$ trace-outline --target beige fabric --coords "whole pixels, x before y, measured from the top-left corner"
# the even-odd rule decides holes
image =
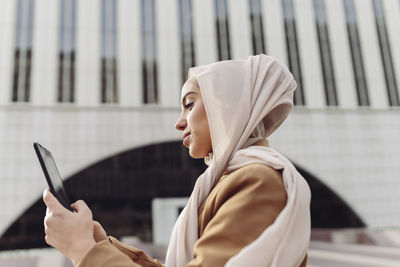
[[[251,243],[259,237],[267,227],[271,225],[285,206],[287,198],[280,171],[277,171],[272,168],[265,165],[257,164],[250,164],[231,173],[223,176],[212,190],[207,198],[200,207],[198,214],[199,238],[194,246],[194,259],[187,264],[187,267],[214,266],[223,266],[233,256],[237,254],[245,247]],[[259,266],[250,264],[245,266]]]
[[[293,94],[296,84],[289,70],[282,64],[271,57],[261,55],[250,57],[246,60],[235,60],[219,62],[190,69],[190,75],[197,79],[202,95],[209,122],[213,151],[209,166],[205,172],[198,178],[193,191],[186,206],[180,215],[174,228],[168,250],[166,262],[167,267],[183,267],[193,259],[193,248],[198,239],[198,209],[210,192],[212,187],[227,167],[230,172],[251,163],[261,163],[282,171],[284,184],[288,199],[287,203],[275,222],[269,227],[255,240],[228,261],[226,266],[299,266],[307,250],[310,236],[310,191],[304,179],[287,159],[271,148],[258,148],[254,146],[247,147],[249,138],[257,126],[262,122],[265,128],[264,138],[268,137],[287,117],[292,107]]]
[[[76,266],[77,267],[161,267],[164,265],[159,261],[153,259],[146,254],[142,250],[132,247],[128,246],[113,237],[108,237],[108,239],[99,242],[90,250],[86,254]]]
[[[223,266],[231,257],[235,255],[244,247],[255,240],[266,228],[274,222],[281,211],[285,206],[287,199],[281,173],[268,166],[259,164],[250,164],[222,177],[201,206],[198,212],[198,226],[199,238],[194,247],[194,259],[188,263],[186,267],[204,267]],[[159,267],[164,266],[158,261],[153,259],[140,250],[123,244],[111,236],[108,240],[97,243],[82,260],[77,267]],[[305,256],[300,267],[306,266],[307,257]],[[260,145],[266,145],[266,141],[256,143]]]

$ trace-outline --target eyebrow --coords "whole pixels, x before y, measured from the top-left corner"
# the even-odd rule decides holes
[[[183,107],[184,103],[184,102],[186,98],[189,94],[197,94],[197,93],[193,91],[190,91],[186,93],[182,98],[181,103]]]

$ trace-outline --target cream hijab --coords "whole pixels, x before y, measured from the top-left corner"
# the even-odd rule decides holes
[[[213,149],[213,153],[207,162],[209,166],[206,170],[197,180],[192,193],[186,206],[178,218],[173,230],[167,253],[166,262],[167,267],[183,267],[193,259],[193,247],[198,238],[198,208],[210,193],[213,185],[226,169],[230,172],[251,163],[261,163],[283,171],[282,176],[287,195],[287,204],[272,224],[254,241],[243,249],[236,255],[229,259],[225,266],[275,266],[280,267],[299,266],[307,252],[310,236],[310,190],[304,179],[287,159],[276,151],[268,147],[250,145],[261,139],[264,139],[277,129],[287,117],[292,108],[293,95],[296,85],[292,75],[286,66],[271,57],[263,55],[251,56],[246,60],[237,60],[223,61],[190,69],[189,76],[197,79],[202,95],[209,123]]]

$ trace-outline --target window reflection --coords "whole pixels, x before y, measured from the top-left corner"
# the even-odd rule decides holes
[[[17,0],[16,27],[15,50],[14,61],[13,82],[12,93],[12,102],[28,102],[30,97],[30,82],[32,59],[33,23],[34,0]]]
[[[320,58],[322,69],[323,78],[325,91],[325,95],[326,105],[331,106],[337,106],[338,102],[336,90],[335,78],[332,58],[331,51],[330,42],[327,24],[327,18],[325,4],[325,0],[313,0],[313,3],[315,18],[319,48]]]
[[[158,82],[157,78],[156,43],[155,15],[155,0],[141,0],[141,20],[142,42],[142,64],[143,98],[143,103],[158,103],[158,88],[157,84]]]
[[[352,62],[355,82],[357,91],[358,105],[361,106],[369,106],[370,104],[367,85],[361,48],[357,22],[356,11],[354,5],[354,0],[343,0],[343,2],[345,13],[347,28],[348,37],[351,51]]]
[[[60,5],[60,17],[59,40],[59,57],[58,80],[58,102],[74,102],[74,91],[75,77],[74,72],[75,68],[76,28],[76,0],[61,0]]]
[[[101,32],[101,103],[118,103],[117,76],[117,0],[102,0],[101,13],[102,11]]]
[[[394,65],[393,65],[391,48],[386,25],[385,16],[382,0],[372,0],[376,26],[378,37],[380,50],[382,62],[384,70],[385,77],[385,81],[388,94],[388,99],[390,106],[400,106],[399,100],[398,89],[396,80],[395,75]]]
[[[294,105],[305,105],[305,102],[303,89],[302,74],[300,60],[297,34],[295,17],[293,0],[281,0],[283,11],[285,32],[286,38],[286,45],[288,57],[289,64],[289,68],[293,74],[294,77],[297,83],[297,90],[295,90],[294,99]]]
[[[262,54],[262,53],[266,54],[266,50],[265,47],[263,30],[261,1],[259,0],[249,0],[250,18],[251,22],[252,42],[253,50],[253,54]]]
[[[216,23],[217,33],[218,55],[218,60],[227,60],[231,59],[231,55],[230,42],[229,32],[227,4],[227,0],[215,0],[215,5]]]
[[[187,78],[187,72],[190,67],[195,66],[195,54],[194,50],[193,27],[193,17],[192,0],[179,0],[179,26],[181,42],[181,56],[182,60],[181,62],[182,70],[181,74],[183,83]]]

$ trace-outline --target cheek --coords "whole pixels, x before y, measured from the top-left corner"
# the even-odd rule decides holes
[[[209,128],[207,118],[204,107],[191,111],[193,112],[190,114],[190,118],[188,118],[188,120],[191,125],[191,127],[190,128],[198,134],[204,135],[208,132],[209,134]]]
[[[209,126],[207,118],[204,107],[203,109],[200,109],[192,114],[191,123],[192,125],[191,129],[192,129],[196,139],[196,143],[208,150],[207,153],[211,151],[211,140],[210,135]]]

